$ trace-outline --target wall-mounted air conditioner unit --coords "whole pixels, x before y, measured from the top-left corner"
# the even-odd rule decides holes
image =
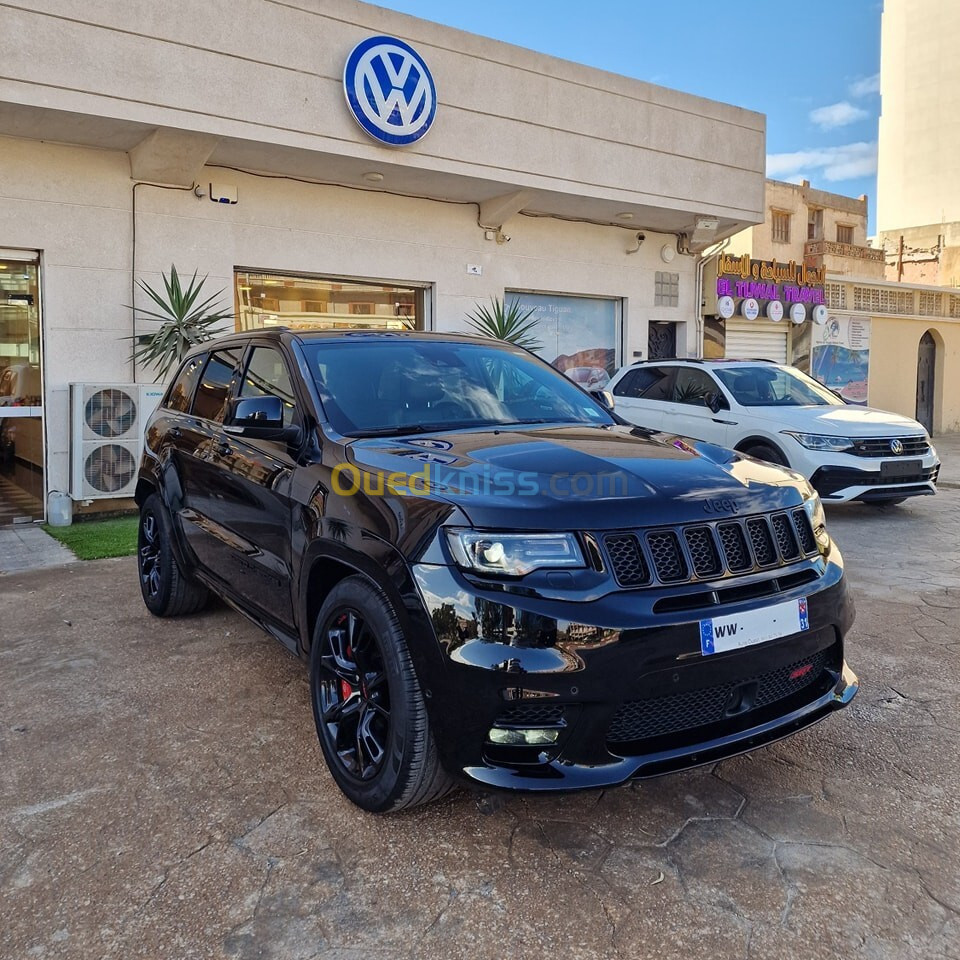
[[[100,384],[74,383],[70,385],[71,405],[71,497],[76,500],[130,497],[134,494],[143,441],[143,432],[148,419],[164,393],[163,386],[136,384]]]

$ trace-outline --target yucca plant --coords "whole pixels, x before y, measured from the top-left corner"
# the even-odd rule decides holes
[[[133,360],[158,370],[154,381],[165,379],[171,369],[181,361],[188,350],[195,345],[212,339],[217,332],[214,328],[225,320],[234,318],[232,311],[212,307],[213,302],[223,294],[224,289],[200,301],[200,296],[207,277],[198,280],[196,271],[186,287],[182,285],[175,266],[171,265],[169,277],[162,274],[165,293],[160,293],[142,279],[137,282],[160,310],[145,310],[133,307],[135,317],[161,325],[154,332],[127,338],[133,340]]]
[[[531,335],[531,331],[535,328],[539,321],[531,318],[536,313],[536,308],[522,309],[516,299],[506,304],[497,297],[492,297],[490,306],[478,303],[475,310],[467,315],[467,324],[482,335],[512,343],[527,349],[535,349],[540,346],[540,341]]]

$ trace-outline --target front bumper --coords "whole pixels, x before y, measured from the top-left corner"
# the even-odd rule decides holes
[[[791,450],[791,462],[796,461],[796,468],[808,477],[824,502],[877,501],[896,499],[911,496],[935,494],[940,462],[936,452],[932,450],[921,457],[864,457],[847,454],[823,454],[803,449],[801,454]],[[915,463],[916,467],[908,473],[899,475],[886,475],[885,470],[901,469],[905,462]]]
[[[430,622],[422,625],[438,638],[445,664],[442,676],[432,676],[427,692],[438,749],[446,769],[485,786],[533,791],[568,790],[611,786],[723,759],[781,739],[847,705],[856,693],[859,681],[843,660],[843,638],[855,615],[838,552],[809,562],[821,575],[813,582],[766,598],[670,615],[651,612],[663,590],[618,590],[598,598],[548,599],[480,588],[451,567],[421,563],[413,568]],[[701,656],[699,620],[802,597],[808,598],[809,630],[728,653]],[[492,728],[556,730],[557,742],[543,746],[508,746],[492,743],[487,734]],[[744,691],[756,701],[739,703]],[[579,622],[568,620],[573,609]]]

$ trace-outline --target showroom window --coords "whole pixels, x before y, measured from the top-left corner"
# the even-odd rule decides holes
[[[272,273],[237,268],[236,273],[236,324],[238,331],[283,326],[299,330],[369,329],[395,330],[427,328],[425,313],[429,306],[425,287]]]
[[[516,302],[523,311],[531,310],[536,323],[530,332],[538,344],[532,350],[586,389],[602,389],[616,370],[619,360],[621,300],[612,299],[528,293],[507,291],[505,297],[507,304]]]

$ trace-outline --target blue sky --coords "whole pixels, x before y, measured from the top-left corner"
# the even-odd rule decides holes
[[[874,223],[877,125],[880,105],[878,85],[881,1],[877,0],[808,0],[794,5],[755,0],[632,0],[594,0],[593,4],[563,0],[483,0],[477,4],[443,0],[379,0],[382,6],[582,63],[763,112],[767,115],[767,175],[784,180],[808,179],[816,187],[852,196],[868,194],[871,231]]]

